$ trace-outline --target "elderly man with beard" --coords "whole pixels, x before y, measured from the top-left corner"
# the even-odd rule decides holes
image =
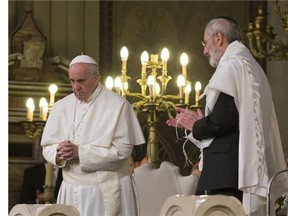
[[[201,173],[198,186],[198,194],[221,194],[235,197],[241,201],[247,215],[265,215],[267,188],[270,179],[277,171],[285,169],[285,162],[276,115],[274,108],[270,86],[263,70],[242,42],[242,32],[236,21],[229,17],[219,17],[209,21],[205,28],[203,44],[204,48],[204,55],[208,57],[210,65],[216,69],[201,97],[206,96],[205,116],[199,108],[196,112],[186,109],[176,108],[178,113],[175,118],[167,121],[167,125],[182,128],[192,132],[186,137],[201,149],[201,158],[199,166]]]

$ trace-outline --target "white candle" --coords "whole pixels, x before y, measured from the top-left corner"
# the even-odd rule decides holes
[[[147,84],[149,88],[149,92],[150,98],[154,98],[154,92],[153,88],[154,84],[155,80],[154,82],[154,77],[151,75],[148,77]]]
[[[200,93],[201,88],[201,84],[198,80],[195,85],[195,104],[198,105]]]
[[[149,55],[147,51],[144,51],[141,55],[141,61],[142,67],[141,74],[141,78],[144,79],[146,78],[146,67],[149,60]]]
[[[122,83],[120,78],[118,77],[116,77],[114,83],[115,81],[114,85],[115,89],[117,93],[117,94],[121,95],[121,89]]]
[[[43,97],[42,97],[39,102],[39,118],[42,119],[43,119],[43,109],[44,107],[47,103],[46,99]]]
[[[191,90],[191,85],[192,84],[188,83],[185,88],[184,90],[185,96],[185,104],[189,104],[189,98]]]
[[[122,95],[124,98],[126,94],[124,93],[128,91],[128,82],[124,82],[122,88]]]
[[[35,108],[35,106],[32,98],[28,98],[26,103],[27,113],[27,120],[29,121],[33,121],[33,115]]]
[[[55,100],[55,93],[56,93],[58,89],[57,85],[53,84],[52,83],[49,87],[50,96],[50,100],[49,104],[52,106],[54,104]]]
[[[157,81],[155,87],[156,91],[156,95],[160,95],[161,90],[160,86],[158,82]]]
[[[185,85],[185,79],[183,75],[179,75],[177,79],[177,85],[179,88],[180,102],[182,100],[183,96],[183,88]]]
[[[43,108],[42,120],[45,121],[47,120],[48,112],[48,104],[46,104]]]
[[[122,68],[121,72],[123,76],[126,76],[127,64],[127,62],[129,54],[127,47],[124,46],[121,48],[120,55],[122,62]]]
[[[106,79],[105,85],[107,89],[111,90],[112,92],[113,86],[113,78],[110,76],[109,75]]]
[[[188,61],[188,57],[186,53],[182,53],[182,54],[180,58],[180,62],[182,66],[182,73],[185,78],[186,78],[187,74],[187,67]]]
[[[163,62],[162,71],[162,76],[167,76],[167,62],[169,58],[169,52],[167,48],[163,48],[162,52],[161,53],[161,58]]]

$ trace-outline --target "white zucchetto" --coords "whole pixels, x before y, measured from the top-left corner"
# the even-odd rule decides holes
[[[76,63],[86,63],[98,65],[96,61],[94,59],[87,55],[82,55],[84,54],[80,55],[79,55],[74,58],[70,63],[69,66],[70,66]]]

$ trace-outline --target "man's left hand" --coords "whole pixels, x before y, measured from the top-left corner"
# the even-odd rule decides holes
[[[66,140],[60,143],[59,144],[57,148],[57,154],[60,159],[67,161],[79,159],[78,150],[78,146],[71,142]]]

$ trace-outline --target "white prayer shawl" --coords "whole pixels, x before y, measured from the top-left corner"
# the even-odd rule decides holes
[[[202,97],[206,94],[206,100],[205,115],[207,115],[212,111],[220,92],[230,95],[234,98],[236,106],[239,112],[239,128],[240,132],[239,139],[239,176],[238,185],[239,189],[243,191],[243,205],[245,212],[249,215],[265,204],[265,198],[267,194],[267,188],[269,180],[276,172],[285,169],[285,162],[278,125],[273,103],[271,91],[268,81],[264,72],[260,66],[254,59],[247,48],[241,42],[235,41],[229,45],[221,59],[217,68],[204,91]],[[214,138],[201,141],[197,141],[190,134],[189,139],[193,141],[201,150],[211,144]]]
[[[99,215],[113,216],[118,215],[137,215],[133,193],[131,176],[129,172],[129,164],[127,159],[131,154],[133,145],[143,144],[145,141],[140,125],[133,109],[128,101],[104,87],[100,82],[97,88],[87,102],[81,102],[77,100],[73,93],[55,103],[46,123],[41,142],[43,149],[43,154],[46,160],[59,167],[63,167],[63,183],[60,189],[57,202],[63,204],[74,205],[80,212],[82,216]],[[70,162],[56,160],[56,149],[59,143],[65,140],[71,140],[78,145],[79,156],[79,160]]]

